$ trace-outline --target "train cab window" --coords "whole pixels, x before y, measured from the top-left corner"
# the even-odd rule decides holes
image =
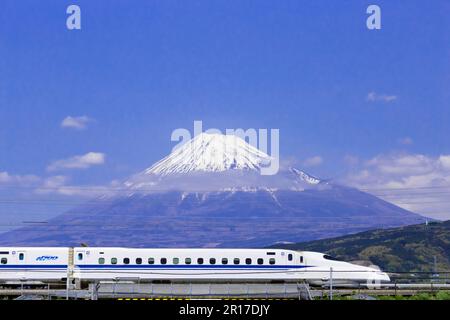
[[[288,254],[288,261],[292,261],[293,259],[293,255],[292,254]]]
[[[176,264],[174,265],[179,264],[179,258],[173,258],[173,264]]]
[[[212,265],[216,264],[216,259],[214,258],[210,258],[209,263],[210,261],[211,266]]]
[[[3,264],[7,264],[7,258],[1,258],[0,263]]]
[[[137,262],[135,263],[139,265],[142,264],[142,258],[136,258],[135,262]]]
[[[189,264],[188,265],[192,263],[192,259],[190,258],[185,258],[185,264]]]
[[[117,258],[111,258],[111,264],[115,265],[116,263],[117,265]]]
[[[98,261],[99,264],[105,264],[105,259],[103,258],[99,258]]]
[[[164,265],[167,264],[167,259],[165,258],[161,258],[160,261],[160,263]]]
[[[222,258],[222,264],[227,265],[228,263],[228,259],[226,258]]]
[[[252,259],[250,258],[246,258],[245,261],[246,264],[249,265],[252,263]]]
[[[129,264],[130,263],[130,259],[128,258],[124,258],[123,261],[124,264]]]
[[[149,257],[151,258],[148,258],[148,264],[154,264],[155,263],[155,259],[153,257]]]
[[[272,265],[274,265],[276,261],[275,262],[275,258],[270,258],[269,260],[269,264]]]
[[[328,255],[324,255],[323,258],[327,260],[337,261],[341,261],[340,260],[332,256]]]
[[[304,260],[303,256],[300,256],[300,263],[303,263],[304,261]]]
[[[24,260],[24,253],[20,253],[19,256],[19,260],[22,261]]]
[[[258,258],[257,261],[258,265],[262,265],[264,263],[264,259],[262,258]]]
[[[234,258],[233,263],[236,265],[240,264],[240,259],[238,258]]]
[[[200,265],[204,263],[204,259],[202,258],[198,258],[197,261],[198,264]]]
[[[82,253],[78,253],[77,258],[78,256],[78,260],[82,260],[83,258],[83,254]]]

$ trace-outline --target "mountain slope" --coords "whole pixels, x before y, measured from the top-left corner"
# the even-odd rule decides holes
[[[407,226],[398,228],[382,230],[373,230],[335,238],[292,244],[280,244],[272,247],[298,250],[317,251],[327,253],[341,259],[348,261],[361,260],[368,261],[381,267],[382,270],[408,272],[415,272],[419,271],[430,272],[434,272],[434,259],[436,256],[436,265],[438,271],[443,271],[450,272],[450,221],[443,222],[432,222],[427,225],[423,224]]]
[[[168,192],[144,195],[138,194],[90,203],[51,220],[45,225],[24,228],[0,235],[0,244],[31,245],[76,245],[85,242],[92,246],[183,247],[252,247],[268,245],[277,241],[304,241],[342,235],[375,228],[381,228],[422,222],[423,218],[365,193],[352,189],[337,187],[329,190],[287,191],[235,191],[202,193]]]

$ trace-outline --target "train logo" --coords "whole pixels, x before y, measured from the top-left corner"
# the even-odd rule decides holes
[[[36,261],[54,261],[58,259],[58,256],[40,256],[36,258]]]

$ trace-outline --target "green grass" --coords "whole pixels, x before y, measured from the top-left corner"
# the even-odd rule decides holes
[[[399,295],[395,296],[378,296],[377,299],[380,300],[450,300],[450,291],[438,291],[438,292],[434,294],[428,293],[421,293],[416,295],[410,296],[403,296]]]
[[[383,296],[370,296],[378,300],[450,300],[450,291],[439,291],[435,293],[421,293],[416,295],[410,296],[395,295],[395,296],[391,295]],[[332,300],[359,300],[352,295],[344,295],[346,296],[335,295]],[[328,300],[329,298],[327,294],[322,297],[316,297],[315,300]]]

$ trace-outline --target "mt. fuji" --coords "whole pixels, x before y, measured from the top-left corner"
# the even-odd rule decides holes
[[[188,142],[183,145],[166,157],[145,171],[146,174],[157,174],[164,175],[176,173],[185,173],[198,171],[207,172],[220,172],[235,169],[260,171],[261,165],[266,165],[270,163],[271,157],[247,143],[242,139],[234,135],[228,135],[201,133]]]
[[[320,180],[294,168],[289,168],[274,176],[262,175],[261,170],[270,165],[274,158],[252,146],[238,136],[202,133],[198,135],[149,168],[127,180],[124,184],[127,189],[143,193],[167,191],[212,192],[236,190],[277,190],[282,189],[300,191],[306,187],[319,184]]]
[[[337,236],[371,229],[392,227],[423,222],[425,218],[358,190],[324,181],[296,168],[283,168],[275,175],[261,175],[261,169],[269,164],[274,159],[236,136],[203,133],[177,148],[169,155],[148,168],[126,180],[121,188],[52,219],[47,224],[19,229],[0,235],[0,245],[31,245],[35,246],[56,245],[73,246],[85,243],[94,246],[175,247],[241,247],[264,246],[279,242],[297,242]]]

